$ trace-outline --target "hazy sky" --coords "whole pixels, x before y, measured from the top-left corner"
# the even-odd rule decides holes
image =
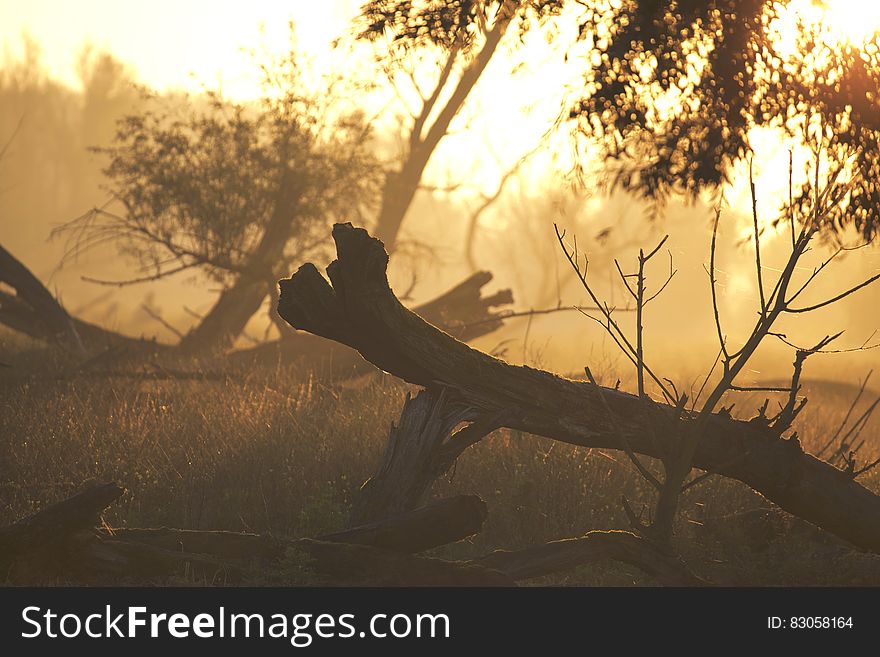
[[[43,51],[43,62],[53,76],[75,85],[77,55],[86,43],[111,52],[132,68],[137,79],[159,90],[221,85],[225,94],[241,99],[257,95],[259,73],[244,50],[265,47],[277,53],[287,52],[289,43],[288,21],[294,21],[300,50],[320,59],[330,41],[342,34],[363,0],[154,0],[150,2],[31,0],[19,3],[0,0],[0,45],[13,58],[21,53],[23,33],[32,38]],[[564,102],[561,88],[567,81],[577,87],[581,80],[577,61],[567,70],[555,48],[537,38],[521,56],[528,65],[523,72],[513,76],[510,57],[495,57],[450,137],[443,140],[425,179],[439,185],[467,180],[484,193],[494,192],[503,169],[533,147]],[[706,238],[698,229],[707,225],[708,209],[701,208],[666,224],[676,249],[676,265],[683,269],[675,284],[693,280],[703,291]],[[756,158],[756,175],[763,215],[773,219],[768,209],[787,193],[787,145],[779,143],[777,135],[767,134]],[[838,0],[822,21],[835,24],[841,34],[854,35],[880,24],[880,0]],[[753,306],[752,262],[746,257],[741,266],[726,262],[729,284],[724,301],[733,318]],[[544,165],[551,153],[563,159],[569,148],[566,134],[561,134],[531,164],[520,184],[534,183],[539,195],[552,186],[554,169]],[[739,183],[725,193],[734,208],[724,221],[752,230],[747,180],[740,175]],[[500,211],[483,219],[484,226],[501,234],[506,230],[507,215]],[[616,220],[615,216],[606,216],[600,198],[586,209],[597,216],[600,228]],[[848,261],[849,265],[876,261],[876,250]],[[764,254],[766,265],[773,266],[773,252]],[[71,217],[83,209],[70,208]],[[687,245],[695,245],[688,253],[682,253]],[[548,225],[545,237],[553,241]],[[64,287],[69,300],[74,292]]]
[[[53,75],[72,83],[76,80],[73,64],[85,41],[109,51],[133,67],[141,80],[156,88],[193,87],[193,74],[198,81],[211,85],[221,82],[225,91],[235,96],[245,95],[256,86],[256,74],[243,48],[254,48],[265,42],[272,49],[285,50],[288,42],[287,22],[292,19],[296,24],[299,41],[305,51],[318,53],[345,28],[349,18],[359,5],[359,0],[312,1],[308,0],[250,0],[153,0],[149,2],[122,2],[111,0],[79,0],[73,3],[54,0],[29,0],[20,4],[6,1],[0,3],[0,41],[5,51],[15,54],[21,51],[22,34],[26,33],[40,45],[46,65]]]

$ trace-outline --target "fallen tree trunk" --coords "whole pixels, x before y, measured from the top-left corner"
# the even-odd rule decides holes
[[[504,426],[582,446],[621,449],[623,435],[634,452],[657,458],[673,452],[682,433],[658,418],[676,416],[675,408],[647,402],[627,393],[567,379],[537,369],[512,365],[473,349],[424,321],[398,301],[388,285],[386,273],[388,255],[379,241],[349,224],[338,224],[332,229],[338,256],[327,268],[329,283],[312,264],[303,265],[291,278],[280,281],[279,315],[296,328],[346,344],[355,349],[376,366],[407,381],[428,388],[445,387],[464,404],[483,414],[502,414]],[[694,458],[695,467],[742,481],[784,509],[863,548],[880,553],[880,498],[856,482],[850,475],[804,452],[796,439],[780,439],[759,422],[739,421],[719,412],[705,424]],[[693,423],[692,415],[683,413],[680,422]]]
[[[513,304],[512,292],[507,288],[485,297],[482,290],[494,278],[490,272],[481,271],[472,275],[454,287],[431,301],[412,308],[414,312],[425,320],[464,341],[472,340],[495,331],[503,325],[504,311],[498,309]],[[250,348],[233,351],[227,356],[231,363],[246,366],[257,364],[272,365],[279,363],[299,363],[308,368],[317,370],[325,378],[338,378],[366,373],[374,369],[357,352],[339,343],[301,332]]]
[[[479,533],[487,516],[487,508],[482,499],[474,495],[462,495],[435,501],[403,513],[387,515],[376,521],[355,526],[343,531],[318,537],[322,541],[368,545],[399,552],[418,553],[440,546],[450,544]]]
[[[83,344],[71,318],[58,301],[32,273],[6,249],[0,246],[0,282],[4,283],[16,291],[15,300],[18,304],[12,304],[13,296],[5,294],[0,298],[0,317],[8,316],[12,319],[22,321],[28,312],[39,318],[36,329],[44,333],[50,338],[61,342],[81,353],[85,351]]]
[[[478,496],[462,495],[435,501],[408,512],[391,516],[379,521],[316,537],[318,541],[365,545],[397,552],[414,554],[452,543],[479,533],[487,515],[486,505]],[[120,540],[138,542],[167,550],[209,554],[228,559],[244,559],[249,558],[278,559],[291,542],[268,536],[248,533],[160,528],[121,528],[106,531],[106,535]]]
[[[485,504],[476,496],[460,496],[438,501],[379,522],[311,539],[285,540],[276,537],[236,532],[130,528],[112,529],[101,525],[100,517],[103,510],[125,492],[113,483],[94,486],[0,530],[0,578],[10,582],[30,584],[50,582],[103,582],[123,577],[135,581],[186,575],[210,583],[240,582],[282,568],[293,558],[294,564],[318,583],[334,585],[510,585],[514,580],[485,566],[420,557],[413,554],[451,543],[479,532],[486,517]]]
[[[310,566],[318,576],[318,583],[326,585],[357,586],[515,586],[514,580],[497,571],[478,564],[405,554],[362,545],[321,541],[310,539],[301,539],[295,542],[295,549],[305,552],[311,560]]]
[[[375,474],[364,483],[354,501],[351,521],[356,524],[378,521],[389,516],[414,509],[426,498],[435,479],[447,470],[456,459],[443,459],[444,450],[455,428],[461,423],[475,419],[471,409],[463,405],[447,404],[443,391],[422,390],[414,398],[408,395],[398,423],[392,426],[382,459]]]
[[[124,490],[116,484],[109,483],[91,487],[69,498],[50,506],[31,516],[6,527],[0,528],[0,574],[9,576],[13,572],[22,570],[28,573],[46,566],[63,570],[66,565],[65,556],[74,543],[74,538],[79,532],[97,527],[102,511],[123,494]],[[43,574],[51,576],[51,571]]]
[[[14,295],[0,289],[0,323],[37,340],[60,343],[66,348],[80,355],[113,347],[124,347],[139,351],[152,351],[170,348],[152,340],[129,337],[72,317],[55,297],[25,265],[0,245],[0,283],[4,283],[15,291]]]
[[[25,265],[0,245],[0,281],[16,291],[14,295],[0,289],[0,323],[31,338],[47,342],[58,342],[82,355],[112,349],[114,357],[159,352],[171,352],[179,347],[186,353],[193,341],[201,341],[192,333],[179,345],[161,344],[152,339],[132,337],[121,334],[71,316],[54,296]],[[414,311],[427,321],[442,328],[462,340],[471,340],[495,331],[503,325],[504,311],[498,309],[513,303],[512,291],[504,289],[490,295],[483,295],[483,289],[494,278],[490,272],[479,271],[431,301],[416,307]],[[336,342],[302,332],[249,348],[232,351],[224,356],[225,363],[242,366],[265,365],[273,366],[279,363],[298,363],[308,369],[318,370],[323,377],[334,379],[367,373],[373,369],[357,352]],[[200,326],[201,331],[214,324],[207,322]]]

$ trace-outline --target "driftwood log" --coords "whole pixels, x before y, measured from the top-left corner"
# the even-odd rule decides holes
[[[681,434],[657,419],[672,416],[675,410],[660,404],[649,404],[632,394],[566,379],[541,370],[508,364],[472,348],[426,322],[399,302],[389,287],[386,272],[388,257],[381,242],[349,224],[338,224],[332,229],[338,256],[327,268],[328,281],[313,264],[303,265],[291,278],[280,281],[279,313],[291,326],[350,346],[376,366],[411,383],[431,389],[445,388],[449,399],[469,408],[473,417],[502,417],[504,426],[582,446],[622,449],[622,434],[636,453],[658,458],[672,452]],[[880,553],[880,498],[856,482],[851,475],[804,452],[797,440],[779,438],[760,423],[732,419],[729,414],[717,413],[705,425],[694,458],[695,467],[743,482],[785,510],[865,549]],[[684,412],[681,421],[690,422],[693,418]]]
[[[51,339],[62,341],[72,348],[82,353],[85,349],[72,319],[58,301],[32,273],[6,249],[0,246],[0,281],[16,291],[15,297],[4,292],[0,298],[0,318],[3,322],[23,326],[34,325],[34,330]]]
[[[122,347],[153,351],[164,347],[154,341],[126,336],[78,319],[70,315],[61,303],[25,265],[0,245],[0,282],[14,290],[15,294],[0,290],[0,323],[37,340],[60,344],[80,356],[104,349]]]
[[[291,540],[249,533],[158,528],[110,528],[100,520],[103,510],[125,493],[116,483],[98,484],[0,530],[0,583],[23,584],[84,583],[88,584],[164,582],[179,577],[210,584],[234,584],[255,582],[369,586],[417,586],[422,585],[513,586],[516,581],[553,574],[606,558],[632,564],[667,585],[697,585],[706,583],[692,575],[677,559],[629,532],[591,532],[584,536],[512,551],[500,550],[465,562],[420,556],[423,552],[478,533],[486,517],[486,505],[476,496],[459,496],[440,500],[385,520],[314,538]]]
[[[480,417],[467,405],[449,401],[445,390],[425,389],[413,397],[408,395],[397,424],[392,426],[381,461],[375,475],[365,482],[354,502],[351,521],[356,524],[378,521],[388,516],[410,511],[424,503],[435,480],[450,469],[462,451],[499,426],[498,419],[493,416]],[[462,423],[469,423],[464,428],[457,429]]]

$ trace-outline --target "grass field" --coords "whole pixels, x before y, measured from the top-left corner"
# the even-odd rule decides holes
[[[288,537],[308,536],[343,527],[358,487],[372,472],[409,387],[386,375],[371,375],[353,385],[329,386],[312,376],[289,369],[229,373],[219,380],[159,381],[71,372],[70,365],[48,350],[4,334],[0,340],[0,421],[0,526],[71,494],[91,479],[119,481],[129,492],[104,517],[110,526],[157,526],[261,532]],[[622,453],[581,448],[501,429],[466,452],[450,475],[436,484],[434,494],[477,493],[489,504],[489,518],[481,535],[441,550],[440,555],[459,558],[582,534],[591,529],[628,529],[620,498],[623,494],[639,508],[650,492]],[[724,585],[880,585],[880,557],[858,551],[784,513],[738,482],[713,477],[686,493],[677,530],[677,546],[697,574]],[[811,451],[837,428],[855,391],[847,386],[816,382],[807,389],[812,401],[799,419],[797,428],[806,449]],[[654,583],[637,569],[608,562],[531,583],[562,585],[650,585]],[[876,454],[879,447],[869,424],[863,458]],[[874,471],[862,479],[867,487],[880,492],[880,473]]]

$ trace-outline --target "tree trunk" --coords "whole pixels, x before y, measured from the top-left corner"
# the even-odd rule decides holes
[[[657,459],[673,452],[695,418],[686,411],[678,422],[676,409],[616,390],[562,378],[548,372],[507,363],[477,351],[432,326],[400,304],[389,287],[386,274],[388,256],[379,241],[349,224],[337,224],[333,231],[338,258],[328,266],[329,283],[311,263],[303,266],[290,278],[280,282],[279,314],[294,327],[353,346],[374,365],[407,381],[426,387],[447,387],[452,398],[487,414],[502,413],[504,426],[586,447],[622,449],[622,433],[634,451]],[[880,553],[880,498],[860,485],[848,474],[804,452],[796,439],[780,439],[760,423],[732,419],[729,414],[717,413],[704,425],[694,458],[695,467],[742,481],[787,511],[866,549]]]
[[[141,354],[171,349],[171,345],[163,345],[151,339],[129,337],[70,316],[61,304],[25,265],[0,246],[0,281],[15,290],[15,295],[0,290],[0,323],[31,338],[48,342],[58,342],[78,355],[85,355],[98,351],[111,349]]]
[[[30,312],[39,319],[34,330],[41,332],[81,354],[85,353],[85,348],[72,320],[66,311],[56,299],[26,267],[4,248],[0,245],[0,282],[7,284],[16,291],[16,298],[4,294],[4,299],[0,299],[0,313],[14,317],[24,317]],[[15,301],[21,302],[19,306]]]
[[[497,309],[513,303],[512,292],[507,288],[484,297],[482,289],[494,278],[490,272],[480,270],[454,287],[433,300],[414,308],[413,311],[427,321],[463,341],[471,340],[493,332],[503,325],[505,311]],[[275,366],[279,363],[298,364],[305,368],[317,371],[323,378],[332,380],[364,374],[375,369],[355,351],[341,344],[303,332],[297,332],[292,335],[253,347],[232,352],[228,357],[231,363],[244,366],[263,365]]]
[[[242,332],[253,315],[257,313],[267,296],[267,284],[262,281],[256,281],[242,273],[231,286],[222,292],[212,308],[192,330],[183,337],[179,345],[182,352],[189,354],[198,354],[229,347]]]
[[[0,528],[0,572],[4,582],[27,584],[62,582],[104,583],[122,578],[140,580],[178,576],[185,572],[194,579],[215,583],[241,582],[259,572],[301,566],[304,572],[292,574],[313,577],[318,583],[335,585],[512,585],[512,579],[485,566],[420,557],[413,554],[444,545],[479,532],[486,517],[486,505],[476,496],[461,496],[445,499],[383,521],[311,539],[284,540],[270,536],[220,531],[127,528],[111,529],[101,525],[100,517],[105,508],[122,496],[125,490],[114,483],[94,485],[7,527]],[[294,552],[306,556],[306,563],[283,564]]]
[[[288,243],[294,237],[297,226],[298,201],[302,193],[303,183],[295,179],[294,173],[288,168],[282,175],[274,208],[258,245],[250,255],[242,271],[231,286],[222,292],[215,304],[204,318],[181,340],[179,347],[184,353],[198,354],[227,349],[242,332],[250,319],[259,309],[268,294],[270,282]]]
[[[620,531],[592,531],[581,537],[559,540],[518,550],[498,550],[470,562],[499,571],[515,580],[530,579],[573,569],[591,563],[604,560],[611,560],[630,564],[655,577],[664,585],[677,586],[706,585],[705,581],[695,576],[678,558],[663,551],[655,544],[630,532]]]
[[[436,109],[436,104],[448,82],[448,77],[460,52],[456,47],[451,50],[435,91],[423,105],[420,116],[416,118],[409,140],[410,148],[400,170],[389,175],[384,186],[381,204],[375,230],[376,237],[383,241],[388,253],[394,253],[403,221],[421,182],[424,171],[431,157],[456,116],[492,58],[512,19],[515,9],[514,4],[508,1],[498,10],[493,27],[486,35],[485,41],[473,60],[464,70],[424,137],[420,134]]]

